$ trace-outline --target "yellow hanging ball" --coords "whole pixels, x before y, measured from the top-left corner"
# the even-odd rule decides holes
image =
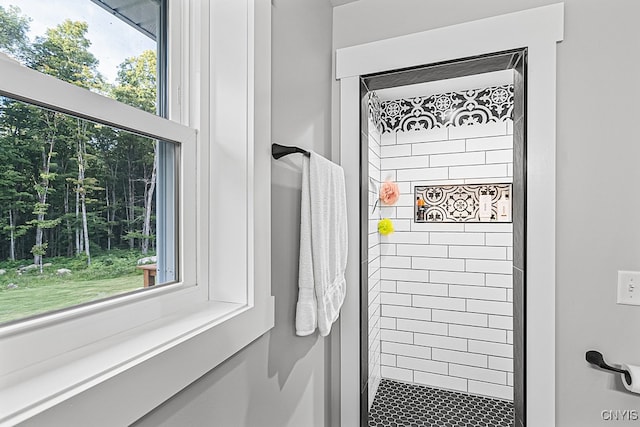
[[[391,220],[387,218],[383,218],[385,219],[381,219],[378,223],[378,230],[381,235],[385,236],[390,234],[394,232],[394,229],[393,224]]]

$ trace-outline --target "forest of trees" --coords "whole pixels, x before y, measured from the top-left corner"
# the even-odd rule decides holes
[[[87,264],[91,264],[91,254],[119,248],[140,250],[143,254],[155,249],[155,202],[157,166],[157,144],[153,140],[0,96],[0,259],[21,260],[42,266],[43,258],[60,256],[71,257],[86,257]],[[97,70],[98,60],[91,52],[86,23],[67,20],[31,41],[27,36],[30,22],[15,6],[0,7],[0,50],[28,67],[152,113],[156,113],[156,52],[149,50],[120,64],[115,84],[108,84]]]

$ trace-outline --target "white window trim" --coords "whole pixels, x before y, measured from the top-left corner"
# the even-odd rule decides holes
[[[564,3],[550,5],[339,49],[336,53],[336,77],[340,82],[340,162],[345,170],[350,230],[358,230],[359,153],[357,149],[359,141],[360,76],[515,49],[528,48],[527,86],[534,89],[527,92],[527,220],[526,379],[526,422],[533,426],[555,426],[555,214],[556,44],[564,38]],[[340,366],[340,418],[342,426],[359,425],[360,390],[359,372],[359,295],[347,293],[341,312],[340,335],[340,355],[333,363]],[[346,276],[348,281],[358,283],[358,250],[349,254]],[[349,244],[356,248],[359,244],[357,233],[350,233]]]
[[[150,136],[182,143],[182,149],[196,151],[182,157],[180,188],[181,200],[181,272],[186,273],[181,284],[159,288],[19,323],[0,330],[0,426],[27,421],[36,425],[81,425],[91,419],[91,425],[129,425],[274,326],[274,303],[270,288],[270,159],[267,152],[270,144],[270,2],[263,0],[186,0],[170,2],[170,31],[180,27],[180,37],[169,36],[171,59],[169,107],[171,118],[184,124],[179,125],[129,107],[108,108],[114,101],[44,76],[34,76],[32,88],[6,84],[5,69],[22,81],[34,71],[2,61],[2,90],[24,98],[141,132]],[[52,84],[46,90],[36,86],[40,81]],[[83,98],[81,111],[74,104],[79,98]],[[253,206],[260,206],[261,215],[254,215]],[[73,95],[74,105],[64,103]],[[193,129],[198,129],[198,143]]]

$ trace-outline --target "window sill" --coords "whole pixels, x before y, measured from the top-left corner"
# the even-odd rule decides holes
[[[146,324],[74,351],[4,376],[0,381],[0,425],[12,425],[28,420],[36,425],[44,420],[48,425],[72,424],[91,419],[93,425],[127,425],[133,422],[273,327],[274,311],[273,297],[269,297],[267,304],[252,306],[232,303],[210,302],[191,310],[163,318],[159,321]],[[224,348],[220,348],[219,343],[225,343]]]

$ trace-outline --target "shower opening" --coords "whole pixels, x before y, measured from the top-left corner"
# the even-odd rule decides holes
[[[527,49],[522,49],[361,77],[360,90],[360,394],[361,426],[440,426],[525,426],[525,320],[526,81]]]

